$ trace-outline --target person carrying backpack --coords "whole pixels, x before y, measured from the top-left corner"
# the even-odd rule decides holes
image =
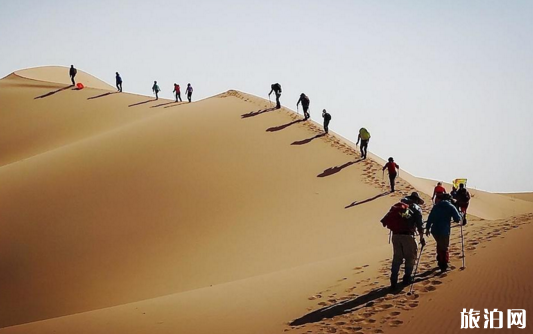
[[[328,113],[327,113],[326,109],[323,109],[322,117],[324,118],[324,130],[327,135],[329,130],[328,127],[331,120],[331,115]]]
[[[302,104],[304,117],[305,119],[306,120],[310,118],[310,115],[308,111],[310,103],[310,101],[308,97],[303,93],[302,93],[297,103],[297,108],[300,103]]]
[[[69,74],[72,84],[73,87],[76,83],[75,82],[75,77],[77,74],[77,70],[72,64],[71,67],[69,71]]]
[[[356,146],[361,142],[360,146],[360,150],[362,159],[366,159],[367,155],[367,153],[368,143],[371,136],[370,135],[366,128],[361,128],[359,131],[358,137],[357,141]]]
[[[410,284],[412,280],[412,273],[416,261],[418,249],[417,243],[415,237],[417,230],[420,237],[420,243],[423,247],[426,243],[424,237],[422,211],[419,206],[425,202],[419,196],[417,192],[413,192],[412,194],[404,198],[400,202],[393,205],[387,214],[380,222],[392,232],[393,255],[390,280],[392,289],[397,288],[400,267],[405,259],[404,275],[402,281],[404,285]]]
[[[456,193],[455,197],[456,201],[456,205],[459,209],[463,216],[464,224],[466,224],[466,214],[469,203],[471,197],[468,191],[463,183],[459,183],[459,188]]]
[[[153,85],[152,89],[155,94],[156,98],[157,101],[158,99],[158,94],[160,91],[160,89],[158,85],[157,86],[157,81],[154,81],[154,85]]]
[[[395,163],[393,158],[389,157],[388,161],[385,165],[382,170],[383,171],[388,168],[389,180],[390,180],[391,192],[395,192],[395,179],[399,174],[399,165]]]
[[[281,109],[280,98],[282,92],[281,85],[278,83],[276,83],[271,85],[271,90],[268,95],[270,96],[274,91],[276,98],[276,109]]]
[[[116,72],[116,86],[118,91],[121,92],[122,92],[122,79],[118,72]]]
[[[174,84],[174,88],[173,93],[174,91],[175,95],[176,102],[182,102],[180,89],[180,85],[179,85],[175,83]]]
[[[441,198],[442,194],[446,193],[446,189],[443,187],[441,182],[438,182],[436,188],[435,186],[432,198],[432,202],[433,200],[435,205],[436,204],[440,201],[440,196]]]
[[[449,260],[449,248],[451,229],[451,220],[457,223],[461,222],[461,215],[455,206],[451,202],[451,194],[443,194],[440,200],[432,209],[428,218],[426,226],[426,235],[428,236],[432,234],[436,242],[436,251],[437,255],[436,257],[438,265],[442,272],[447,271]]]

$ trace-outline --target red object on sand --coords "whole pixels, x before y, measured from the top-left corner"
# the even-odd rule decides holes
[[[78,89],[83,89],[84,87],[85,86],[81,83],[77,83],[77,85],[76,85]]]

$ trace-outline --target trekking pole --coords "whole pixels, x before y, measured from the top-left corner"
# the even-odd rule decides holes
[[[299,114],[299,106],[297,104],[297,114]]]
[[[411,295],[412,293],[413,288],[415,281],[415,279],[417,271],[421,257],[424,247],[424,245],[422,245],[415,268],[413,275],[411,279],[411,284],[409,292],[408,291],[407,295]]]
[[[462,267],[459,269],[464,270],[466,268],[465,265],[465,261],[464,244],[463,226],[463,224],[460,225],[461,238],[462,256]]]
[[[272,104],[271,97],[269,94],[269,99],[270,107],[272,107]]]
[[[388,242],[390,245],[391,241],[392,230],[389,230],[389,238]]]

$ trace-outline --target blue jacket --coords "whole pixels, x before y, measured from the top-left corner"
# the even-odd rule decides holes
[[[432,234],[437,235],[450,235],[451,231],[451,222],[452,218],[457,224],[461,220],[461,216],[457,209],[450,201],[446,200],[442,200],[434,206],[428,218],[427,222],[426,229],[431,231]]]

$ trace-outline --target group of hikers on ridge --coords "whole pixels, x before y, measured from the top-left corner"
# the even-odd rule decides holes
[[[418,245],[416,239],[418,233],[421,252],[426,243],[424,235],[433,237],[436,243],[436,259],[438,266],[442,273],[448,271],[449,261],[449,252],[451,229],[451,221],[461,224],[461,240],[464,245],[462,226],[467,225],[466,212],[471,197],[464,183],[459,183],[459,190],[454,186],[448,194],[440,181],[435,188],[432,198],[434,205],[428,217],[424,231],[422,211],[420,207],[424,202],[416,191],[401,199],[399,203],[394,204],[380,222],[391,231],[393,248],[393,256],[390,279],[392,289],[397,289],[400,267],[405,260],[402,282],[404,286],[413,283],[413,271],[418,254]],[[393,159],[389,159],[389,163],[394,163]],[[464,247],[463,249],[463,267],[464,265]]]
[[[73,86],[76,85],[75,78],[77,74],[77,69],[72,64],[68,72]],[[176,102],[182,102],[180,88],[179,84],[174,83],[174,88],[173,92],[175,95]],[[122,93],[122,86],[123,82],[122,78],[117,71],[115,77],[117,91]],[[189,103],[192,102],[192,98],[193,88],[189,82],[186,89],[186,92]],[[158,100],[158,95],[161,90],[159,86],[155,80],[152,89],[152,90],[155,95],[155,100]]]

